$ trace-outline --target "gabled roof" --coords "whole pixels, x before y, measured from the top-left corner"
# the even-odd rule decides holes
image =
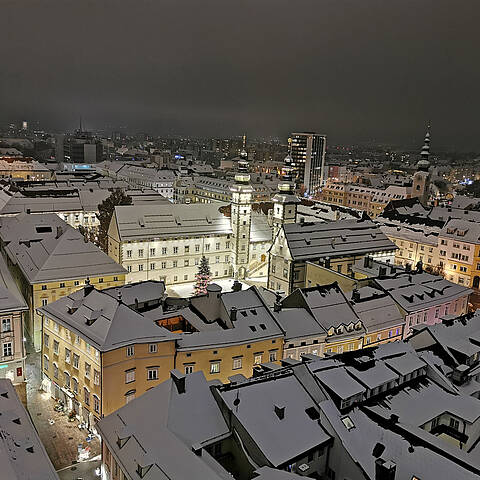
[[[200,204],[184,205],[180,204],[121,206],[117,206],[112,221],[116,223],[121,241],[131,241],[155,238],[169,238],[183,236],[232,234],[230,219],[223,215],[218,209],[226,204],[215,203],[217,204]]]
[[[123,274],[127,271],[93,244],[85,241],[82,235],[54,214],[37,215],[21,214],[14,217],[6,217],[0,218],[0,237],[5,246],[5,250],[11,261],[18,266],[30,284],[98,276],[105,275]]]
[[[393,251],[397,248],[394,243],[389,240],[376,224],[367,220],[341,220],[325,224],[320,222],[287,224],[283,226],[288,247],[294,260],[305,260],[329,257],[337,257],[358,255],[383,251]]]
[[[433,306],[440,305],[462,298],[465,298],[472,293],[471,289],[454,283],[447,280],[442,277],[429,274],[425,272],[420,273],[403,271],[387,278],[376,278],[374,281],[377,285],[388,293],[399,306],[409,313],[427,309]]]
[[[47,454],[29,415],[20,401],[10,380],[1,378],[0,386],[0,478],[6,480],[58,480],[58,476]]]
[[[246,431],[270,463],[275,467],[283,465],[310,450],[328,442],[332,439],[319,422],[308,415],[307,410],[311,408],[316,411],[316,405],[309,394],[304,390],[295,376],[276,378],[274,382],[245,383],[239,384],[238,389],[226,390],[220,393],[222,398],[232,415],[236,417]],[[284,409],[284,415],[282,419],[277,415],[275,407]]]
[[[355,325],[360,320],[337,283],[300,289],[296,290],[282,301],[282,305],[293,311],[294,308],[302,308],[307,310],[321,328],[326,332],[332,327],[336,328],[341,325],[347,326],[353,323]],[[293,315],[290,321],[294,322],[297,318]]]
[[[39,309],[40,313],[60,324],[79,335],[88,343],[100,351],[109,351],[129,344],[174,341],[180,337],[159,326],[146,317],[136,312],[123,303],[104,292],[96,290],[92,285],[86,287],[47,305]]]
[[[28,307],[10,273],[2,255],[0,255],[0,314],[18,311],[27,310]]]
[[[192,448],[229,435],[229,430],[217,406],[202,372],[197,372],[183,377],[185,381],[185,393],[180,393],[171,379],[148,391],[139,398],[99,421],[97,427],[112,453],[124,470],[133,475],[139,462],[146,466],[153,465],[143,478],[147,480],[190,479],[226,480],[228,474],[210,458],[206,451],[202,452],[202,456],[197,456],[192,452]],[[126,441],[120,449],[118,442],[119,437]]]

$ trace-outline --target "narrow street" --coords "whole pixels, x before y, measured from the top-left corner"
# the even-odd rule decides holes
[[[77,460],[78,446],[89,447],[90,451],[90,460],[100,454],[100,441],[94,437],[90,442],[86,442],[88,431],[78,429],[78,421],[70,422],[66,413],[61,413],[54,410],[55,401],[46,393],[39,389],[41,384],[40,353],[29,353],[27,357],[26,369],[27,385],[27,408],[48,454],[56,470],[72,466]]]

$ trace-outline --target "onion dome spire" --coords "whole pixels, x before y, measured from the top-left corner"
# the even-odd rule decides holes
[[[240,157],[237,163],[237,172],[235,175],[235,182],[241,184],[248,184],[250,180],[249,167],[249,163],[247,151],[245,150],[246,142],[246,137],[244,134],[243,139],[243,148],[240,153]]]
[[[418,170],[427,171],[429,171],[428,170],[430,166],[429,158],[430,152],[430,123],[427,127],[427,130],[425,135],[424,144],[421,150],[421,159],[418,163],[417,166]]]
[[[295,165],[292,157],[290,152],[291,148],[291,139],[289,139],[289,152],[284,160],[284,164],[281,171],[281,180],[278,185],[278,190],[284,193],[293,193],[295,189]]]

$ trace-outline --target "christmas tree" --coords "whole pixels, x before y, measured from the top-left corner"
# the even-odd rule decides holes
[[[196,275],[196,282],[194,288],[194,294],[196,295],[207,294],[207,287],[210,282],[211,278],[211,273],[208,261],[206,257],[202,256],[199,267],[198,272]]]

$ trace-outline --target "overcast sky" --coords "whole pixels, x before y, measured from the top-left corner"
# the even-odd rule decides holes
[[[81,114],[88,128],[128,126],[130,131],[217,136],[247,134],[251,136],[271,135],[283,137],[292,131],[307,130],[325,133],[335,142],[370,140],[414,143],[423,137],[426,120],[432,121],[432,145],[480,146],[478,111],[480,103],[479,0],[131,0],[0,0],[0,121],[40,120],[45,127],[74,129]]]

